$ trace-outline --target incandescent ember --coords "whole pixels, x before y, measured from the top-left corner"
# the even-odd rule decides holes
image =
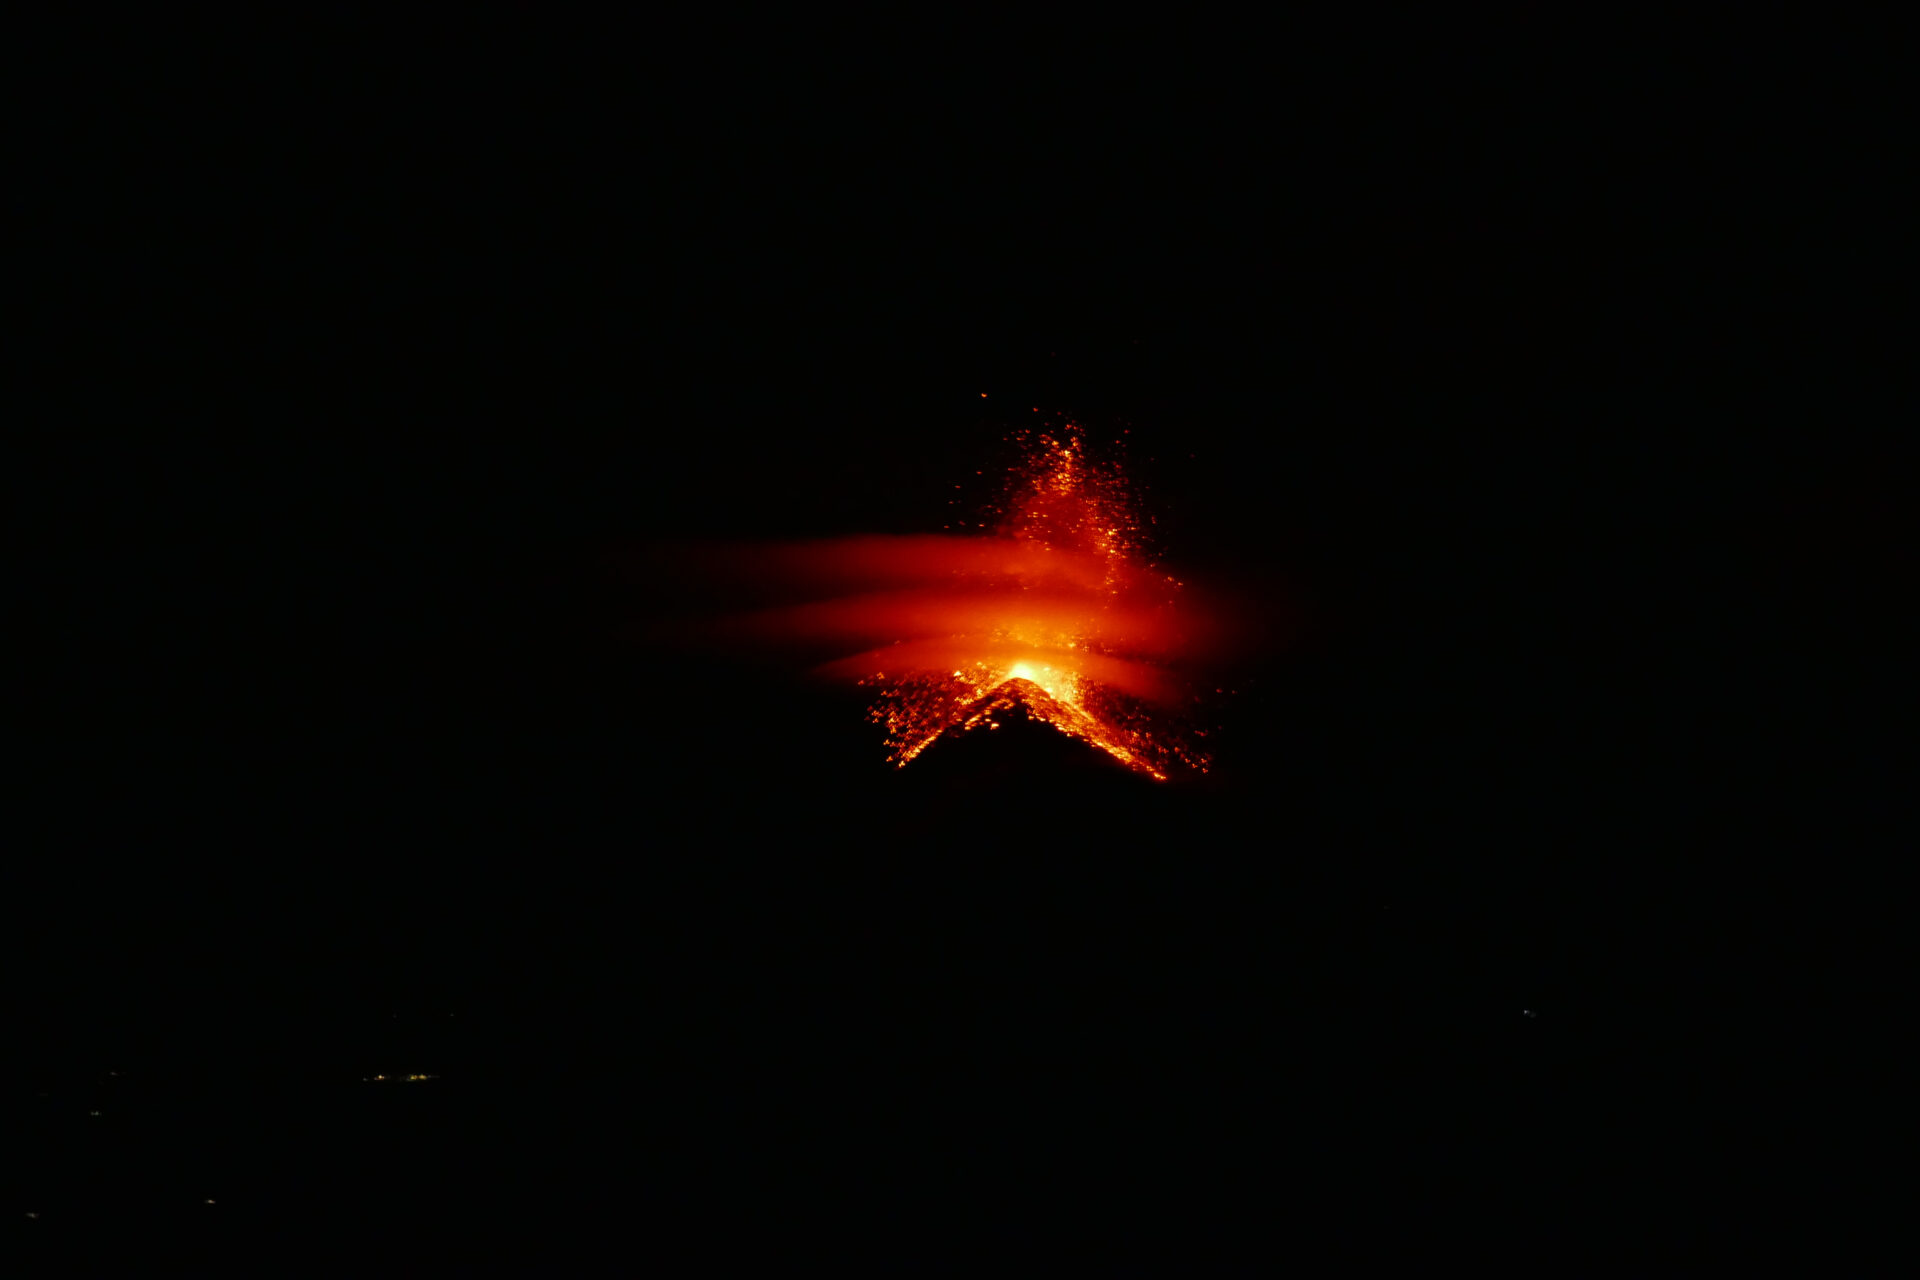
[[[856,674],[881,692],[869,715],[886,729],[890,760],[903,767],[944,735],[993,724],[996,711],[1017,700],[1032,717],[1099,748],[1129,767],[1165,781],[1175,769],[1206,771],[1209,759],[1175,725],[1182,687],[1166,666],[1203,626],[1181,609],[1182,584],[1147,560],[1142,517],[1117,460],[1093,460],[1083,431],[1069,422],[1061,430],[1024,436],[1024,460],[1014,468],[988,544],[998,548],[999,573],[955,574],[946,589],[923,599],[889,602],[920,610],[918,635],[828,665],[833,672]]]
[[[1116,455],[1093,449],[1079,425],[1066,423],[1009,437],[1017,456],[998,498],[971,532],[662,550],[651,567],[670,579],[677,572],[737,607],[723,616],[664,624],[656,639],[712,650],[783,651],[801,654],[815,675],[873,691],[868,717],[884,729],[888,760],[904,767],[944,737],[993,724],[998,709],[1018,702],[1029,717],[1100,749],[1129,768],[1161,781],[1210,769],[1194,713],[1216,689],[1196,673],[1245,649],[1248,638],[1240,608],[1198,591],[1157,563],[1150,551],[1149,524]],[[749,598],[765,602],[760,609],[737,610]]]

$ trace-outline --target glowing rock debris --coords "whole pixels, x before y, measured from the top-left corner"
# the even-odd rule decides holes
[[[1181,584],[1149,561],[1143,518],[1117,459],[1092,457],[1083,430],[1069,421],[1056,430],[1028,432],[1013,438],[1021,451],[990,529],[969,540],[945,540],[945,582],[931,589],[866,601],[867,613],[892,616],[913,639],[902,639],[828,666],[880,691],[869,717],[886,729],[889,760],[904,767],[944,735],[999,725],[996,717],[1017,703],[1033,718],[1104,751],[1130,768],[1162,781],[1177,769],[1206,771],[1209,760],[1178,727],[1173,709],[1184,700],[1169,664],[1196,640],[1201,619],[1181,607]]]
[[[888,759],[904,767],[946,735],[997,725],[1014,707],[1155,780],[1209,770],[1211,758],[1195,744],[1207,734],[1189,719],[1215,682],[1195,688],[1198,671],[1244,652],[1249,638],[1239,607],[1213,591],[1204,597],[1156,563],[1148,549],[1148,524],[1119,462],[1120,441],[1097,449],[1078,425],[1063,421],[1006,437],[1017,458],[980,522],[955,523],[944,533],[857,536],[815,541],[680,546],[659,551],[652,565],[736,606],[758,599],[763,607],[665,621],[649,634],[702,653],[800,651],[816,675],[875,691],[869,717],[884,728]]]

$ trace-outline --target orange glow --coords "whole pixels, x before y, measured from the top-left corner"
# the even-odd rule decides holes
[[[944,581],[778,611],[757,623],[846,639],[892,640],[878,647],[825,665],[828,674],[852,675],[881,691],[869,717],[886,729],[890,760],[903,767],[944,735],[993,724],[993,711],[1017,701],[1035,718],[1103,750],[1131,768],[1163,781],[1174,768],[1206,770],[1208,759],[1148,711],[1180,704],[1181,687],[1165,664],[1207,639],[1204,619],[1180,607],[1180,584],[1148,562],[1143,550],[1143,522],[1117,463],[1095,462],[1077,425],[1022,437],[1026,456],[1014,469],[992,534],[917,546],[867,544],[855,552],[875,566],[910,554],[914,578],[923,584],[935,563],[945,568]]]
[[[792,645],[812,651],[816,674],[877,691],[868,716],[885,730],[889,760],[902,767],[944,736],[995,723],[994,713],[1017,702],[1033,717],[1156,779],[1209,768],[1210,759],[1180,725],[1197,700],[1185,674],[1186,663],[1223,657],[1248,641],[1245,629],[1228,621],[1236,611],[1208,602],[1153,562],[1146,548],[1146,521],[1118,463],[1091,450],[1081,429],[1070,422],[1056,430],[1037,428],[1011,437],[1021,453],[984,528],[975,535],[869,536],[799,544],[675,548],[650,567],[739,597],[797,601],[717,619],[670,624],[658,637],[700,647]]]

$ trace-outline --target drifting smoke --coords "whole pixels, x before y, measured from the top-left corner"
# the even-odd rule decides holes
[[[855,537],[821,542],[679,549],[676,567],[738,601],[779,599],[784,602],[673,628],[674,639],[707,647],[782,648],[832,656],[812,667],[817,675],[875,690],[870,717],[885,729],[890,760],[902,767],[944,736],[994,722],[996,712],[1017,700],[1034,717],[1157,779],[1209,768],[1210,756],[1197,743],[1207,732],[1189,718],[1200,698],[1197,665],[1229,656],[1246,641],[1230,611],[1154,564],[1146,552],[1145,521],[1117,459],[1094,459],[1082,430],[1069,422],[1060,429],[1011,437],[1021,451],[988,530],[974,536]]]

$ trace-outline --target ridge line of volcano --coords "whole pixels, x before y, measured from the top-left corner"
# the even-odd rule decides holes
[[[956,738],[973,730],[994,714],[1024,704],[1030,718],[1070,738],[1079,740],[1108,754],[1128,768],[1144,772],[1161,781],[1166,776],[1135,754],[1107,741],[1095,717],[1050,693],[1035,681],[1019,676],[1008,676],[968,704],[965,718],[945,728],[914,751],[913,756],[943,738]]]

